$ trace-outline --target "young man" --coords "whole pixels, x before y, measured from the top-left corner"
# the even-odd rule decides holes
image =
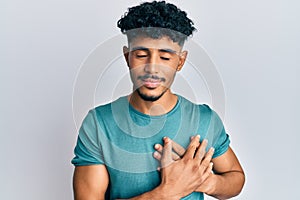
[[[74,195],[76,200],[125,199],[203,199],[203,193],[222,199],[226,199],[238,195],[244,185],[244,173],[234,153],[229,146],[229,138],[218,115],[206,105],[197,105],[178,95],[172,93],[170,87],[176,74],[183,67],[188,53],[182,50],[183,44],[186,39],[195,29],[192,22],[185,13],[172,4],[154,1],[130,8],[124,17],[119,20],[118,26],[128,39],[128,47],[123,47],[124,55],[129,68],[133,87],[132,93],[106,105],[99,106],[89,111],[81,126],[75,150],[76,157],[71,161],[75,165],[74,180]]]

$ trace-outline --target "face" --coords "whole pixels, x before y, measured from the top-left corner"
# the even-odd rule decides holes
[[[167,37],[163,37],[159,39],[154,39],[146,37],[138,37],[131,41],[128,48],[124,46],[124,53],[130,72],[132,83],[133,81],[134,89],[137,91],[141,98],[147,101],[156,101],[168,91],[174,79],[175,75],[177,71],[181,70],[186,58],[187,52],[185,51],[181,52],[181,46],[177,43],[175,43]]]

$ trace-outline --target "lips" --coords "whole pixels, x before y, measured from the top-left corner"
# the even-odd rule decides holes
[[[148,88],[155,88],[159,86],[161,82],[161,81],[157,79],[153,79],[149,78],[148,79],[144,79],[142,80],[143,84],[143,86],[144,86]]]

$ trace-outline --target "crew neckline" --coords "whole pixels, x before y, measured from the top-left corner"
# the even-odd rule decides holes
[[[149,115],[141,112],[134,108],[129,102],[127,98],[127,96],[124,96],[123,98],[127,103],[129,105],[129,109],[133,112],[138,115],[146,118],[157,119],[163,118],[171,115],[175,112],[176,112],[182,100],[182,97],[179,95],[175,94],[177,97],[177,101],[174,107],[168,112],[164,114],[160,115]]]

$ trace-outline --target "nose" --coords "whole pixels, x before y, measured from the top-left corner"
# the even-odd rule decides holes
[[[151,55],[148,60],[148,61],[145,66],[144,71],[147,73],[151,74],[155,74],[159,72],[159,68],[158,55],[157,56],[154,52],[154,54],[151,54]]]

